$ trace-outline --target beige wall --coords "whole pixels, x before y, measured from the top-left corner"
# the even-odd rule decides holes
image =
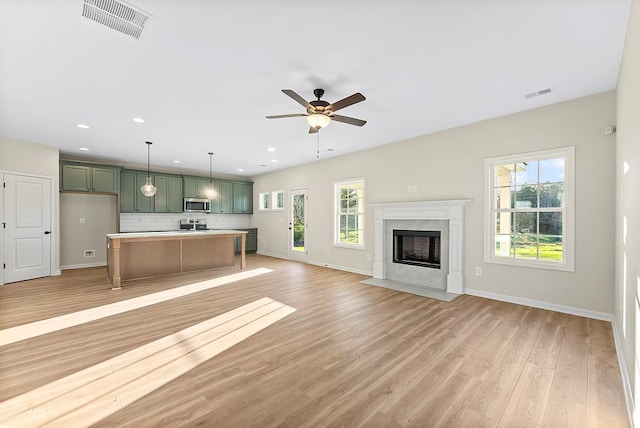
[[[391,202],[455,199],[471,199],[467,207],[465,261],[466,288],[478,291],[597,312],[605,315],[613,313],[613,267],[614,161],[615,137],[603,134],[603,127],[615,124],[615,92],[601,94],[507,116],[368,150],[254,177],[254,194],[281,189],[289,190],[304,187],[309,188],[308,235],[309,262],[339,267],[358,272],[371,272],[373,253],[373,212],[370,206],[367,211],[366,250],[358,250],[333,247],[333,183],[337,180],[366,177],[366,196],[368,204]],[[483,263],[483,160],[488,157],[554,148],[576,146],[576,253],[575,272],[562,272]],[[259,228],[259,252],[287,257],[288,212],[262,212],[255,210],[251,225]],[[407,193],[407,186],[416,184],[417,193]],[[474,276],[475,266],[482,267],[483,276]]]
[[[53,209],[52,224],[52,263],[51,268],[53,274],[60,274],[60,259],[59,250],[60,246],[59,229],[59,152],[57,148],[52,147],[0,136],[0,171],[28,173],[33,175],[50,177],[52,180]]]
[[[116,223],[117,217],[117,199],[115,195],[62,193],[60,197],[60,207],[61,265],[61,269],[85,267],[95,265],[106,265],[106,246],[105,235],[109,233],[117,233]],[[84,250],[94,250],[95,257],[84,257]]]
[[[640,9],[640,1],[634,0],[632,6],[621,68],[618,82],[617,105],[616,194],[616,237],[615,244],[616,264],[615,287],[615,316],[614,327],[619,346],[619,355],[623,360],[623,377],[626,382],[627,392],[636,404],[639,399],[638,394],[640,369],[638,347],[640,343],[636,342],[640,320],[640,218],[640,80]],[[634,407],[633,412],[636,425],[640,427],[640,417]]]

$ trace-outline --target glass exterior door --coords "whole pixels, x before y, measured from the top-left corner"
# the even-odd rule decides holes
[[[307,231],[306,213],[308,206],[307,190],[305,189],[291,191],[291,195],[289,233],[289,258],[293,260],[303,261],[307,261],[308,250],[306,241]]]

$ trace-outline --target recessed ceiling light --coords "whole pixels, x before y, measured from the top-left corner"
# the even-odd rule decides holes
[[[260,164],[261,167],[265,167],[268,165],[264,164]]]
[[[174,163],[178,164],[182,162],[179,160],[174,160],[173,163]]]
[[[325,150],[329,152],[331,152],[335,150],[333,148],[329,148]]]
[[[79,150],[84,151],[89,151],[90,149],[85,147],[81,147],[80,149],[79,147]]]
[[[137,123],[143,123],[145,122],[144,119],[143,119],[139,117],[135,117],[131,119],[133,120],[133,121]]]
[[[270,152],[274,152],[275,150],[276,149],[272,147],[268,147],[267,150]]]
[[[278,160],[274,159],[270,161],[273,163],[276,163],[277,161]]]
[[[240,168],[238,168],[237,171],[240,172],[244,172],[244,169]]]
[[[78,128],[85,129],[89,129],[90,127],[88,125],[84,124],[78,124],[76,125]]]

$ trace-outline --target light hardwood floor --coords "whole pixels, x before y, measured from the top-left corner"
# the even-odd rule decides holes
[[[141,397],[110,412],[93,426],[184,426],[229,427],[249,426],[318,427],[324,426],[419,427],[541,426],[548,427],[629,427],[610,323],[465,295],[449,303],[359,283],[365,276],[255,255],[248,257],[248,269],[267,268],[269,272],[100,318],[0,347],[0,402],[10,403],[18,397],[30,397],[38,391],[56,390],[61,382],[82,382],[81,377],[111,361],[111,368],[140,349],[149,350],[158,343],[172,341],[171,355],[180,347],[189,349],[172,357],[175,364],[188,358],[188,368],[171,376],[165,367],[161,374],[167,379],[153,388],[126,378],[120,389],[134,388]],[[61,276],[0,286],[0,326],[1,330],[156,293],[240,272],[234,267],[161,278],[125,282],[121,291],[110,290],[104,267],[62,272]],[[212,338],[189,338],[187,333],[251,305],[260,306],[265,298],[286,312],[234,341],[228,337],[234,326]],[[217,340],[230,342],[215,352],[195,347],[196,340],[211,344]],[[70,426],[84,424],[78,418]]]

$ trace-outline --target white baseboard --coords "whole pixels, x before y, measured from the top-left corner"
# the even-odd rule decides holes
[[[546,302],[489,292],[481,290],[465,288],[464,293],[466,294],[512,303],[543,309],[600,320],[612,322],[613,320],[613,314],[594,311]]]
[[[370,276],[374,275],[372,271],[368,271],[356,269],[349,267],[337,265],[328,264],[323,262],[312,261],[308,261],[305,263],[311,264],[317,266],[326,267],[334,269],[340,270],[348,272]],[[292,260],[285,255],[271,253],[267,253],[258,251],[257,254],[272,257],[288,260]]]
[[[282,259],[289,260],[288,256],[274,253],[263,252],[261,251],[257,251],[256,254],[271,257],[278,258]]]
[[[614,318],[612,322],[613,331],[616,353],[618,357],[618,361],[620,368],[620,373],[621,375],[627,408],[628,415],[631,426],[640,426],[640,421],[633,421],[633,409],[635,408],[631,386],[630,376],[628,372],[625,358],[622,347],[622,342],[617,325]]]
[[[323,262],[309,261],[308,263],[313,265],[330,268],[363,275],[372,276],[373,276],[373,271],[367,271],[343,266],[328,264]]]
[[[60,276],[61,274],[61,270],[56,270],[52,272],[51,276]]]
[[[106,266],[106,262],[97,262],[95,263],[91,263],[81,264],[71,265],[61,266],[62,271],[63,270],[67,270],[85,268],[93,267]]]

